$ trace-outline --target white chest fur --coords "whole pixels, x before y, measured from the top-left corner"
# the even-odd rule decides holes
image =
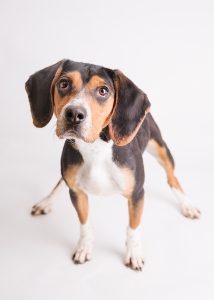
[[[92,143],[86,143],[81,140],[76,140],[77,146],[83,158],[84,163],[78,172],[76,179],[76,181],[80,188],[89,193],[100,195],[110,195],[116,193],[120,193],[124,190],[124,186],[125,182],[120,168],[113,162],[112,157],[112,148],[113,142],[111,141],[107,143],[99,139]]]

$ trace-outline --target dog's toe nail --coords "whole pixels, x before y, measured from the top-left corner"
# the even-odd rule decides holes
[[[74,260],[75,265],[76,264],[80,264],[81,263],[77,260]]]

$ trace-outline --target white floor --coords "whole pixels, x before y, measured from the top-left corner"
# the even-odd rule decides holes
[[[213,81],[214,75],[213,0],[197,1],[190,0],[170,1],[110,1],[104,3],[98,0],[84,1],[63,0],[59,1],[41,1],[22,0],[0,2],[0,34],[1,38],[0,61],[1,68],[0,77],[0,272],[0,300],[59,300],[111,299],[182,300],[214,300],[214,199],[213,195],[214,151],[213,133],[214,125],[214,96]],[[54,119],[45,129],[37,129],[33,127],[24,84],[30,74],[65,57],[79,61],[89,62],[120,69],[147,93],[152,105],[152,111],[176,160],[177,174],[189,196],[202,212],[202,219],[193,221],[186,219],[179,213],[174,197],[166,183],[163,171],[150,156],[145,155],[146,173],[146,186],[145,207],[142,222],[142,240],[146,263],[143,271],[138,273],[123,266],[123,257],[125,253],[125,238],[128,219],[126,200],[119,196],[111,198],[90,198],[91,218],[95,232],[95,247],[92,261],[82,265],[74,265],[70,257],[78,239],[79,229],[78,219],[65,188],[49,215],[36,217],[30,215],[31,207],[49,192],[60,176],[60,156],[63,144],[54,135]]]

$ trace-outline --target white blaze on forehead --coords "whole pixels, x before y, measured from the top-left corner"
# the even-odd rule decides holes
[[[65,112],[67,108],[81,107],[85,109],[87,114],[86,117],[81,126],[81,130],[83,135],[87,135],[89,133],[92,126],[92,122],[90,106],[86,100],[87,95],[86,94],[85,90],[83,89],[82,91],[75,96],[75,98],[73,98],[65,105],[60,114],[60,119],[63,120],[65,116]]]

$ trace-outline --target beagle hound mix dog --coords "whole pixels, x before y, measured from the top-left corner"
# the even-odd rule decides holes
[[[158,127],[149,111],[150,105],[147,95],[119,70],[113,70],[100,66],[68,60],[62,60],[53,65],[39,71],[32,75],[26,83],[26,90],[28,95],[34,126],[43,128],[50,120],[54,112],[57,119],[56,128],[56,135],[61,139],[65,139],[61,160],[61,171],[62,177],[54,189],[48,196],[33,207],[32,214],[37,215],[48,213],[59,189],[65,181],[69,189],[70,197],[78,215],[80,223],[80,238],[73,255],[74,263],[84,263],[92,258],[93,234],[88,215],[88,193],[99,195],[110,195],[118,192],[127,199],[129,215],[129,224],[127,232],[125,264],[135,270],[141,270],[144,264],[139,230],[144,201],[144,169],[142,153],[146,150],[154,156],[165,170],[169,185],[179,201],[181,211],[184,216],[192,219],[200,217],[200,211],[191,204],[174,174],[174,160],[164,140]]]

